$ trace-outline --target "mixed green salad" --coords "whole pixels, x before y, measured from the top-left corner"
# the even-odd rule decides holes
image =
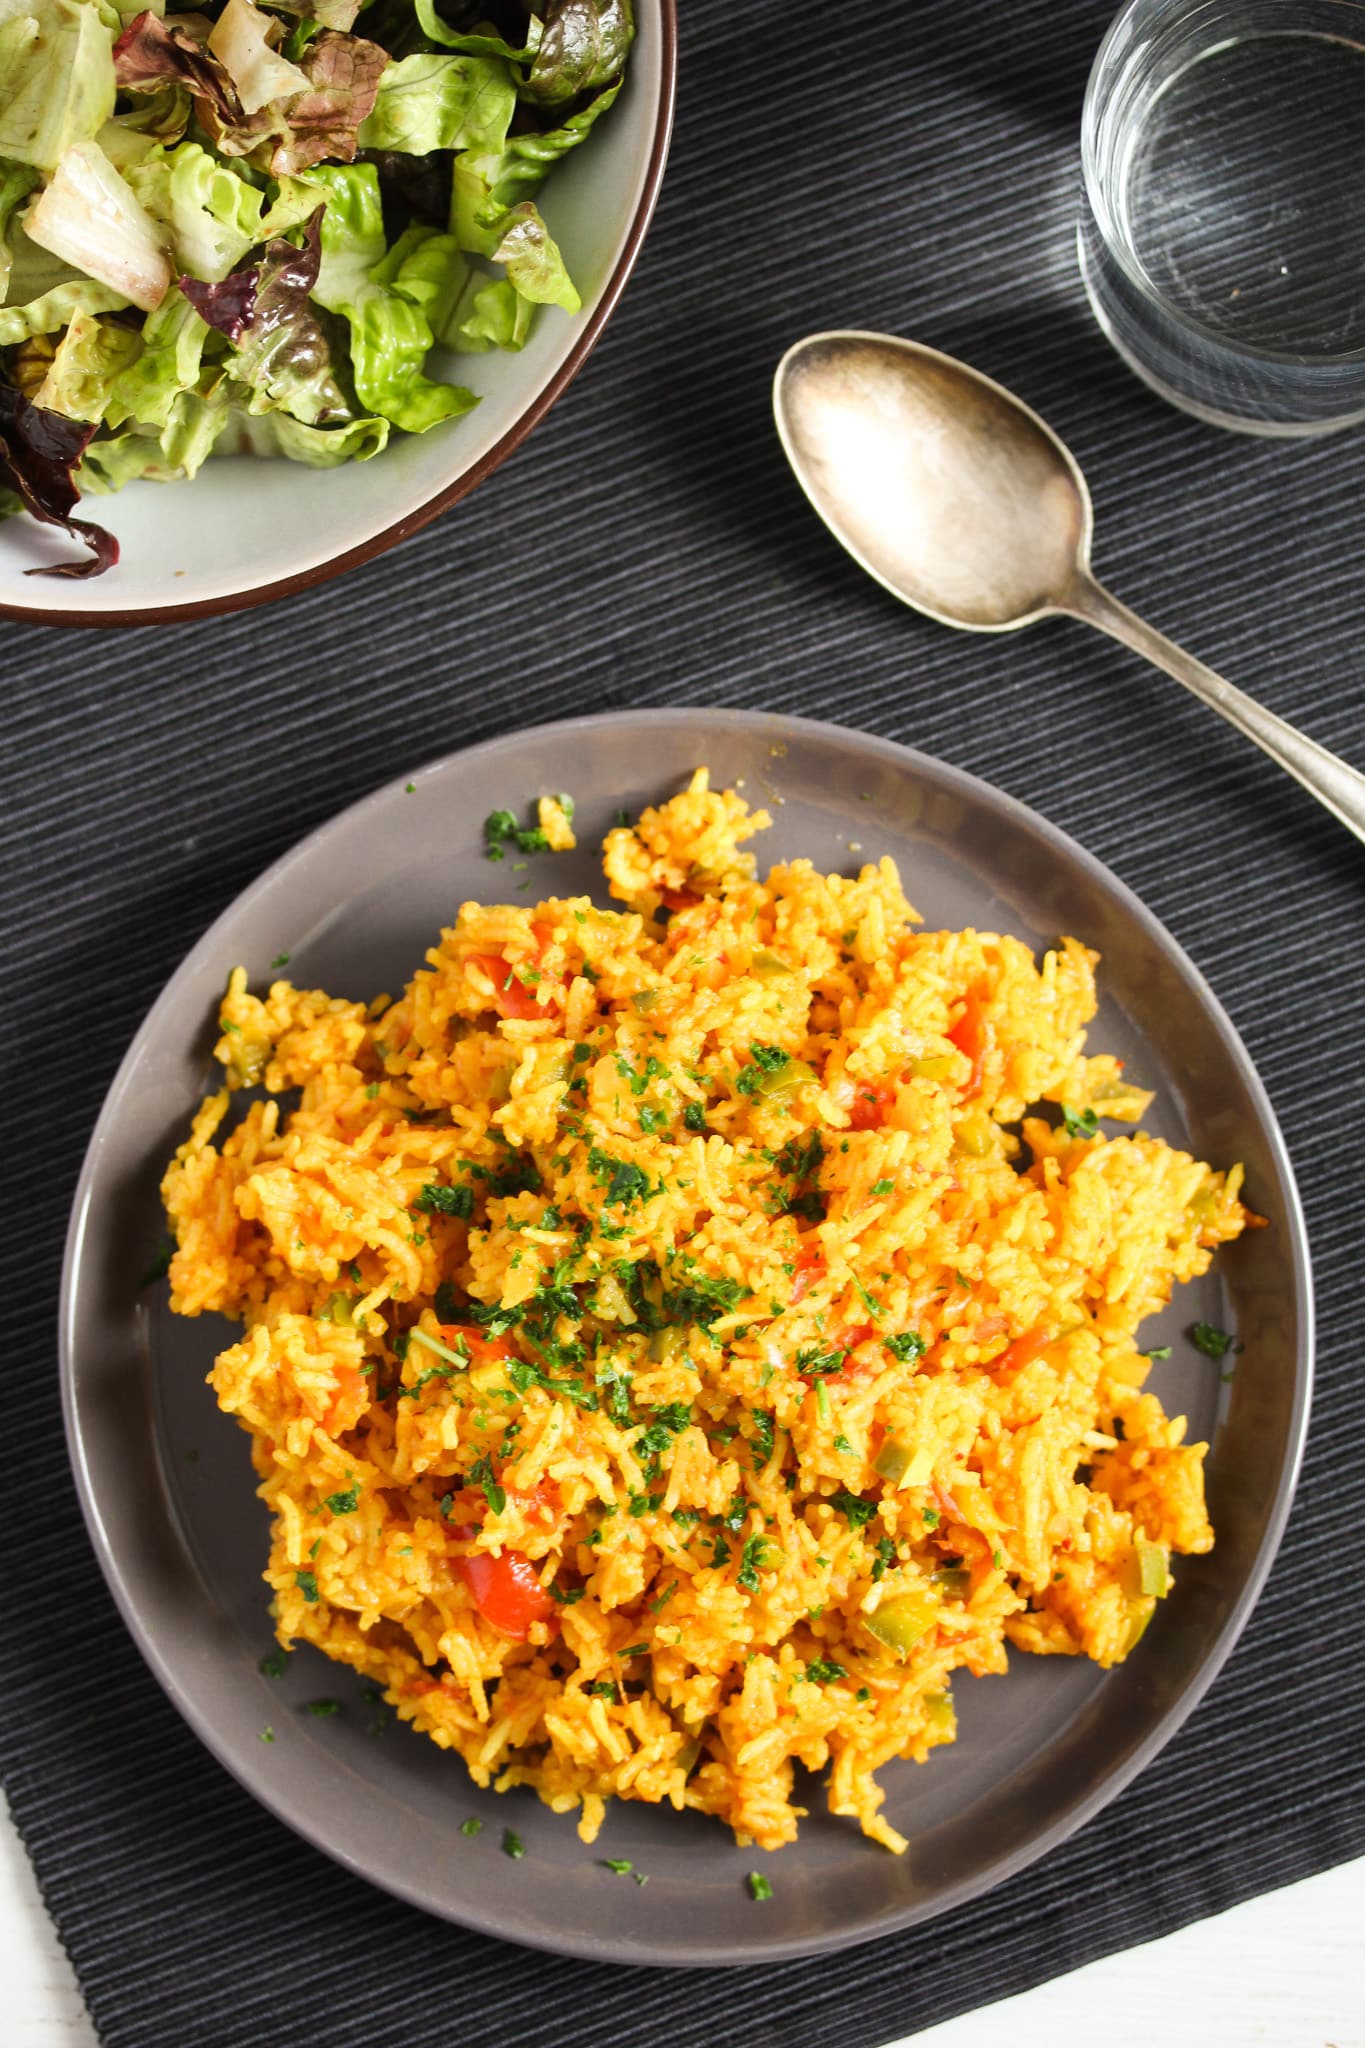
[[[0,514],[23,509],[84,539],[89,555],[35,573],[86,577],[117,561],[117,542],[98,525],[72,517],[81,491],[112,492],[133,478],[188,479],[214,450],[275,455],[322,467],[376,455],[394,429],[417,434],[476,405],[473,392],[430,373],[429,352],[522,348],[540,304],[576,311],[581,301],[536,203],[537,190],[561,157],[584,142],[616,98],[633,32],[631,0],[552,0],[540,15],[510,0],[208,0],[200,12],[120,9],[110,0],[0,0]]]

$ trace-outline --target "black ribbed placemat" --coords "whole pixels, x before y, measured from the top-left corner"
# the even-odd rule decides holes
[[[800,332],[846,323],[913,333],[1009,382],[1072,440],[1099,503],[1098,568],[1123,596],[1329,744],[1365,763],[1358,648],[1365,623],[1365,439],[1286,447],[1217,435],[1160,406],[1118,364],[1091,325],[1073,269],[1075,145],[1085,73],[1108,14],[1103,0],[935,0],[878,9],[687,0],[677,142],[658,218],[618,317],[578,383],[518,456],[466,504],[399,552],[287,606],[182,628],[99,634],[0,626],[9,726],[0,827],[12,889],[3,994],[14,1041],[5,1102],[6,1626],[0,1638],[0,1723],[12,1806],[109,2048],[445,2048],[631,2048],[648,2041],[869,2047],[1365,1850],[1365,1663],[1357,1556],[1365,1514],[1355,1111],[1365,984],[1362,849],[1256,752],[1155,673],[1077,626],[1053,625],[1001,643],[952,635],[896,607],[830,543],[786,474],[769,421],[768,382],[778,354]],[[1139,1782],[1066,1847],[970,1910],[843,1958],[686,1978],[519,1953],[428,1919],[345,1875],[258,1809],[193,1739],[150,1677],[111,1606],[80,1525],[60,1431],[53,1309],[66,1211],[89,1128],[125,1045],[163,981],[214,913],[302,832],[392,774],[465,742],[578,709],[681,702],[754,705],[831,718],[911,742],[990,778],[1074,834],[1132,885],[1192,953],[1239,1024],[1284,1122],[1309,1212],[1321,1306],[1320,1385],[1304,1482],[1280,1562],[1241,1647],[1194,1720]]]

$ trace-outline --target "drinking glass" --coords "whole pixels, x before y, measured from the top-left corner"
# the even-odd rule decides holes
[[[1097,320],[1127,364],[1171,402],[1213,424],[1265,435],[1318,435],[1365,419],[1365,0],[1130,0],[1112,24],[1093,65],[1082,120],[1083,201],[1077,240],[1082,274]]]

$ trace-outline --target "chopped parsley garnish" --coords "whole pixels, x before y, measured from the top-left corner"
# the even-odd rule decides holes
[[[295,1573],[295,1583],[302,1592],[306,1604],[317,1604],[319,1597],[316,1575],[310,1571],[299,1571]]]
[[[520,1360],[508,1360],[506,1368],[507,1376],[516,1391],[523,1393],[533,1386],[538,1387],[552,1395],[563,1398],[586,1410],[596,1410],[599,1406],[597,1392],[586,1387],[579,1378],[556,1379],[535,1364]]]
[[[1168,1359],[1172,1354],[1172,1346],[1168,1344],[1150,1348],[1138,1354],[1153,1361]]]
[[[675,1580],[654,1601],[650,1602],[650,1610],[652,1614],[658,1615],[678,1590],[679,1581]]]
[[[490,1509],[495,1514],[501,1514],[506,1506],[506,1492],[494,1477],[490,1457],[485,1452],[469,1469],[467,1477],[470,1483],[480,1488]]]
[[[870,1191],[872,1197],[877,1198],[890,1194],[894,1189],[895,1184],[894,1179],[885,1177],[875,1182]]]
[[[1236,1344],[1236,1336],[1202,1320],[1194,1323],[1189,1332],[1192,1342],[1201,1353],[1215,1359],[1222,1359]]]
[[[597,1183],[605,1188],[605,1205],[619,1204],[628,1207],[649,1193],[649,1178],[637,1164],[617,1159],[594,1146],[590,1148],[588,1159],[589,1169]]]
[[[486,856],[493,860],[502,860],[509,844],[522,853],[535,853],[549,850],[549,843],[545,834],[539,827],[523,828],[518,825],[515,813],[505,809],[497,809],[487,816],[484,827]]]
[[[1099,1126],[1097,1114],[1092,1108],[1077,1110],[1068,1105],[1062,1104],[1063,1121],[1067,1134],[1075,1139],[1090,1139],[1098,1134]]]
[[[704,1104],[694,1101],[686,1103],[683,1113],[683,1122],[686,1129],[695,1134],[707,1135],[706,1109]]]
[[[644,1069],[637,1071],[623,1055],[617,1053],[615,1060],[618,1073],[626,1080],[633,1096],[638,1097],[643,1094],[650,1080],[658,1078],[667,1078],[667,1068],[652,1055],[647,1059]]]
[[[469,1321],[481,1327],[490,1338],[504,1335],[522,1320],[524,1310],[520,1307],[508,1308],[471,1303],[464,1312]]]
[[[584,1690],[587,1695],[604,1699],[610,1704],[618,1704],[620,1697],[619,1688],[613,1680],[596,1680],[586,1685]]]
[[[648,1654],[649,1648],[648,1643],[641,1642],[622,1649],[616,1654],[625,1659],[633,1658],[640,1655]]]
[[[532,1161],[516,1157],[497,1174],[490,1176],[488,1192],[491,1196],[506,1198],[521,1193],[536,1193],[540,1191],[540,1178]]]
[[[754,1043],[750,1047],[751,1063],[739,1072],[735,1084],[739,1093],[750,1098],[766,1092],[768,1077],[777,1075],[791,1063],[791,1055],[776,1046]]]
[[[344,1514],[354,1512],[358,1506],[361,1491],[358,1481],[343,1491],[337,1491],[326,1497],[324,1504],[333,1514]]]
[[[638,1113],[641,1127],[647,1134],[654,1134],[667,1126],[668,1120],[667,1111],[642,1106]]]
[[[147,1269],[138,1284],[142,1289],[154,1284],[166,1276],[176,1249],[174,1241],[168,1237],[164,1237]]]
[[[630,1426],[630,1398],[631,1376],[610,1359],[607,1364],[598,1368],[596,1379],[597,1388],[603,1397],[601,1404],[610,1419],[620,1427]]]
[[[473,1215],[474,1189],[468,1185],[453,1186],[431,1183],[424,1186],[412,1206],[416,1210],[432,1214],[442,1214],[468,1221]]]
[[[886,1347],[899,1362],[905,1363],[913,1361],[923,1355],[927,1347],[923,1338],[916,1333],[908,1332],[897,1335],[885,1337],[883,1341]]]
[[[854,1285],[865,1307],[874,1318],[880,1318],[885,1312],[881,1303],[874,1297],[870,1293],[863,1283],[855,1277]]]
[[[258,1738],[262,1743],[273,1743],[275,1739],[274,1728],[268,1725],[260,1731]]]
[[[484,1825],[483,1820],[477,1816],[470,1816],[461,1824],[459,1832],[465,1837],[472,1838],[481,1833]]]
[[[853,1452],[853,1447],[845,1435],[839,1433],[834,1436],[833,1440],[834,1448],[845,1453]]]
[[[511,1828],[504,1830],[502,1845],[503,1852],[514,1860],[521,1860],[525,1855],[525,1847],[520,1837]]]
[[[865,1500],[845,1489],[832,1495],[831,1504],[844,1515],[853,1529],[863,1528],[877,1513],[877,1504]]]
[[[624,1875],[630,1875],[633,1871],[633,1863],[627,1859],[607,1858],[602,1860],[604,1867],[613,1874]]]
[[[552,1583],[547,1589],[552,1599],[561,1605],[568,1606],[577,1604],[585,1597],[586,1589],[582,1586],[562,1590],[557,1584]]]
[[[767,1536],[760,1533],[747,1538],[743,1546],[740,1569],[737,1576],[737,1583],[746,1590],[755,1593],[759,1590],[758,1572],[765,1567],[768,1553],[775,1547]]]
[[[871,1578],[873,1582],[878,1582],[884,1577],[886,1570],[896,1562],[896,1550],[894,1542],[890,1537],[883,1536],[878,1542],[876,1559],[872,1567]]]
[[[806,1668],[806,1678],[812,1682],[823,1685],[847,1676],[847,1670],[836,1661],[820,1658],[808,1662]]]
[[[747,1878],[747,1885],[752,1900],[760,1902],[773,1898],[773,1888],[771,1882],[764,1874],[757,1872],[750,1872]]]
[[[813,1130],[787,1140],[776,1156],[774,1164],[778,1172],[799,1182],[813,1178],[824,1160],[824,1146],[819,1132]]]
[[[822,1350],[817,1344],[798,1349],[795,1362],[798,1375],[805,1377],[821,1377],[838,1374],[842,1369],[848,1356],[847,1349],[832,1349]]]
[[[754,1426],[752,1440],[760,1464],[766,1464],[773,1455],[775,1439],[775,1410],[750,1410],[750,1417]]]
[[[258,1664],[259,1671],[268,1678],[276,1679],[284,1677],[287,1666],[287,1654],[282,1647],[277,1645],[261,1657]]]
[[[665,1293],[663,1305],[666,1316],[672,1321],[693,1323],[707,1329],[723,1315],[733,1312],[746,1291],[738,1280],[704,1277],[694,1278],[680,1287]]]
[[[340,1702],[332,1698],[325,1697],[304,1703],[303,1711],[318,1718],[327,1718],[337,1715],[341,1710]]]

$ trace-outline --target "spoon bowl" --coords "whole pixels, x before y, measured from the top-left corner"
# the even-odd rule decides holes
[[[992,380],[933,349],[893,337],[849,331],[816,335],[794,345],[778,367],[775,388],[776,421],[788,458],[817,511],[847,550],[885,587],[942,623],[978,631],[1012,631],[1057,609],[1053,594],[1068,584],[1077,561],[1087,561],[1093,513],[1086,483],[1073,458],[1042,420]]]
[[[1008,632],[1061,613],[1084,619],[1154,662],[1253,740],[1358,836],[1365,840],[1365,776],[1250,698],[1131,612],[1098,583],[1089,569],[1093,511],[1085,479],[1069,450],[1033,411],[994,381],[941,352],[897,337],[846,329],[809,336],[789,349],[775,372],[774,408],[778,434],[799,482],[826,525],[863,568],[895,596],[943,624],[978,632]]]

